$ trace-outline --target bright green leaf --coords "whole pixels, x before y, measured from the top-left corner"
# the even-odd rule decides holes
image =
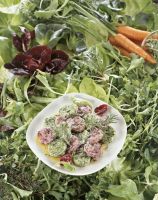
[[[125,4],[126,2],[126,6],[124,12],[124,13],[131,16],[135,16],[137,14],[141,12],[147,13],[151,13],[153,11],[154,7],[153,2],[152,4],[152,0],[131,0],[133,1],[129,0],[124,0]]]
[[[47,24],[49,25],[42,24],[38,24],[35,28],[36,41],[41,45],[47,45],[52,48],[55,47],[59,40],[64,37],[64,36],[68,29],[65,25],[55,24]]]
[[[141,196],[138,193],[137,187],[135,183],[135,182],[130,179],[128,179],[123,181],[122,180],[121,185],[116,185],[116,186],[114,185],[110,187],[107,191],[108,192],[113,195],[117,197],[119,197],[123,198],[127,200],[142,200]]]
[[[95,97],[100,99],[106,101],[107,97],[105,90],[99,85],[95,83],[95,81],[93,79],[85,77],[82,81],[79,87],[79,91],[82,93],[85,93],[90,95],[95,96]]]

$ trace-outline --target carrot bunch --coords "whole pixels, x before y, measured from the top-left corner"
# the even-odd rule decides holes
[[[144,31],[127,26],[121,26],[117,27],[117,34],[113,35],[115,36],[110,36],[109,39],[110,43],[119,49],[121,54],[125,56],[130,57],[130,53],[134,53],[144,58],[144,59],[152,64],[156,64],[156,61],[153,56],[149,54],[146,50],[147,49],[143,49],[141,46],[142,41],[149,35],[151,34],[150,32],[146,31]],[[155,39],[158,39],[158,36],[154,36]]]

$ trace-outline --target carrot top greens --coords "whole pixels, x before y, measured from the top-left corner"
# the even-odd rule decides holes
[[[81,0],[47,0],[43,1],[33,0],[25,0],[21,1],[17,0],[0,0],[0,89],[1,93],[0,116],[0,199],[8,200],[12,199],[41,200],[53,199],[60,200],[82,199],[91,200],[156,200],[158,191],[158,135],[158,117],[157,113],[158,107],[158,70],[157,65],[152,65],[144,61],[144,59],[134,54],[131,54],[131,59],[121,55],[119,50],[111,45],[108,41],[108,35],[116,32],[116,27],[120,24],[151,32],[158,30],[158,16],[157,12],[158,6],[150,0],[122,0],[118,1],[112,0],[105,1]],[[116,160],[108,166],[95,174],[83,177],[74,177],[63,175],[52,170],[37,159],[33,154],[26,143],[25,136],[26,130],[33,117],[55,98],[68,92],[82,92],[96,97],[110,104],[121,112],[125,118],[128,126],[128,135],[124,147]],[[69,62],[64,70],[56,74],[51,74],[45,71],[36,70],[31,76],[15,76],[2,66],[6,63],[11,63],[13,59],[18,53],[16,49],[13,45],[13,36],[18,35],[20,39],[15,41],[21,41],[22,37],[21,30],[25,29],[31,32],[35,30],[35,37],[33,41],[23,41],[17,44],[22,50],[30,44],[33,46],[44,45],[55,50],[63,50],[69,57]],[[80,155],[78,156],[86,163],[87,161]],[[84,133],[83,143],[86,138],[86,133]],[[65,165],[68,169],[71,166]]]

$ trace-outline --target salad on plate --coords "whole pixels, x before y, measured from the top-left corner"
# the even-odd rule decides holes
[[[105,151],[112,139],[114,135],[114,131],[110,124],[115,122],[115,116],[107,113],[108,107],[106,104],[102,104],[93,109],[91,103],[87,101],[79,101],[74,98],[72,104],[62,106],[56,114],[45,119],[44,127],[37,132],[37,137],[38,143],[44,150],[46,154],[53,158],[57,158],[59,164],[64,166],[65,163],[71,165],[82,167],[88,165],[92,162],[97,161],[102,155],[102,151]]]

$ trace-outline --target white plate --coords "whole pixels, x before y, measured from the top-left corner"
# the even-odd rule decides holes
[[[123,117],[118,110],[109,105],[109,107],[108,112],[115,115],[117,119],[116,118],[116,122],[111,125],[114,129],[115,130],[115,134],[113,139],[111,143],[109,144],[107,149],[106,149],[98,160],[85,167],[76,167],[76,170],[72,172],[66,170],[62,167],[58,166],[55,162],[51,160],[44,154],[42,150],[37,144],[35,140],[37,135],[37,132],[43,127],[44,119],[55,113],[57,113],[60,107],[67,104],[71,104],[72,102],[72,97],[80,98],[82,100],[88,100],[95,107],[101,104],[106,103],[94,97],[81,93],[70,93],[72,94],[67,94],[58,98],[44,108],[33,120],[30,124],[26,133],[26,139],[29,146],[35,155],[42,161],[51,168],[57,171],[61,172],[65,174],[74,175],[78,176],[91,174],[100,170],[103,168],[113,160],[115,159],[122,148],[125,141],[126,136],[127,132],[127,128],[126,123]]]

